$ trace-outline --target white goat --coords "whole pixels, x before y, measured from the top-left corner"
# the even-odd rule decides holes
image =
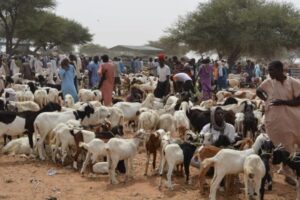
[[[176,128],[175,121],[175,117],[174,119],[173,115],[169,114],[163,114],[159,116],[158,126],[157,127],[158,129],[162,129],[166,131],[171,133],[175,133]]]
[[[115,175],[115,170],[117,165],[120,160],[124,160],[126,169],[126,179],[130,178],[128,177],[133,177],[133,159],[137,152],[139,144],[143,142],[145,138],[146,134],[146,132],[142,129],[138,130],[134,137],[130,139],[113,138],[109,140],[105,147],[107,152],[107,157],[109,168],[110,182],[113,184],[117,184],[118,182]]]
[[[105,144],[103,140],[96,138],[95,138],[90,141],[91,142],[86,143],[84,142],[79,144],[79,146],[87,150],[86,158],[82,166],[80,174],[81,173],[82,175],[85,171],[86,167],[91,159],[93,164],[94,163],[99,159],[97,158],[106,156],[106,152],[107,153],[105,148]]]
[[[188,118],[186,114],[187,110],[188,112],[189,106],[187,102],[182,102],[180,108],[182,110],[175,111],[174,115],[176,126],[176,130],[178,133],[180,127],[181,128],[185,128],[185,130],[189,130],[190,128],[190,123]],[[180,133],[179,134],[180,136]]]
[[[32,153],[32,150],[29,144],[29,142],[28,137],[20,137],[22,138],[15,139],[11,141],[3,147],[2,152],[2,153],[7,154],[15,155],[16,154],[24,154],[28,155]],[[35,137],[33,140],[35,146]]]
[[[255,199],[256,200],[261,200],[260,195],[261,197],[260,191],[262,179],[265,176],[266,170],[265,166],[263,162],[260,157],[260,156],[254,154],[249,156],[245,158],[243,170],[244,168],[244,177],[245,189],[246,199],[249,200]]]
[[[206,168],[210,166],[213,166],[215,170],[210,189],[210,200],[216,200],[216,195],[217,189],[221,181],[224,177],[225,175],[230,174],[237,174],[243,172],[244,160],[245,162],[246,157],[252,154],[258,154],[259,150],[261,147],[264,141],[269,140],[268,136],[265,134],[260,134],[256,139],[255,143],[253,144],[252,148],[245,150],[241,151],[229,149],[223,149],[218,152],[214,157],[206,159],[202,162],[203,167]]]
[[[139,115],[138,120],[138,129],[151,130],[155,130],[157,126],[159,118],[159,116],[155,110],[153,110],[149,109],[149,110],[143,112]]]

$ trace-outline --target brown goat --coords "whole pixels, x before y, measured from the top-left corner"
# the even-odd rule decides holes
[[[147,141],[145,147],[146,145],[147,160],[146,162],[145,171],[144,175],[146,176],[148,171],[148,167],[150,159],[150,155],[153,154],[153,160],[152,167],[153,165],[153,170],[155,170],[156,160],[157,151],[161,146],[161,142],[160,135],[158,133],[154,132],[155,133],[151,133],[149,137],[149,140]]]
[[[241,140],[235,143],[237,144],[233,145],[237,148],[239,149],[237,150],[243,150],[251,148],[253,144],[253,142],[251,138],[245,138]]]
[[[213,146],[214,145],[208,145],[201,147],[201,149],[199,151],[198,158],[203,161],[204,159],[213,157],[214,156],[221,150],[221,148]],[[213,167],[214,166],[209,166],[205,168],[201,165],[200,169],[199,178],[200,193],[203,194],[204,194],[204,186],[205,178],[206,174],[211,167]],[[225,179],[225,183],[226,189],[225,187],[225,192],[227,195],[232,192],[230,186],[233,184],[234,180],[234,175],[227,175]]]

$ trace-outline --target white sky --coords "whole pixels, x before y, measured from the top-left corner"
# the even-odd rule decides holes
[[[164,34],[164,30],[176,22],[179,16],[195,10],[199,2],[205,2],[208,0],[86,0],[82,1],[74,0],[56,0],[57,4],[55,11],[58,15],[73,19],[89,29],[92,34],[94,34],[93,41],[95,43],[103,46],[110,47],[117,45],[143,45],[152,40],[156,40]],[[289,0],[293,3],[300,9],[300,0]],[[281,2],[284,0],[275,0]]]

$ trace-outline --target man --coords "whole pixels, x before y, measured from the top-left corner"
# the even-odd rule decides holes
[[[300,134],[299,130],[300,112],[300,81],[291,77],[289,77],[284,74],[282,62],[278,61],[273,61],[268,65],[268,69],[270,77],[264,81],[257,89],[256,93],[258,97],[265,101],[265,123],[266,131],[272,141],[276,145],[282,144],[285,148],[285,149],[291,153],[296,153],[296,145],[300,145]],[[286,177],[286,182],[291,183],[289,177]],[[287,172],[286,168],[284,172]]]
[[[282,143],[289,152],[295,152],[294,145],[300,145],[299,123],[300,119],[300,81],[291,77],[286,76],[283,71],[283,64],[279,61],[274,61],[269,64],[268,69],[270,77],[263,82],[257,89],[257,96],[263,100],[266,101],[265,106],[265,111],[266,118],[265,122],[266,130],[272,141],[277,145]]]
[[[204,126],[201,131],[200,134],[200,135],[204,135],[206,133],[212,133],[213,137],[212,139],[212,143],[215,143],[218,139],[220,135],[222,135],[227,136],[230,142],[230,143],[234,143],[237,135],[235,131],[235,130],[234,126],[230,124],[225,122],[224,116],[224,112],[222,108],[220,107],[216,107],[211,109],[211,122]]]
[[[182,88],[176,87],[180,90],[178,91],[181,92],[181,89],[184,91],[189,92],[191,91],[193,94],[195,93],[193,84],[192,79],[188,74],[184,73],[180,72],[182,73],[178,73],[172,76],[171,79],[176,85],[177,87],[178,85],[182,86]]]
[[[158,83],[156,88],[154,92],[155,97],[160,98],[161,98],[168,95],[170,91],[169,76],[170,78],[170,68],[166,65],[165,64],[165,55],[163,54],[161,54],[158,56],[159,66],[157,69],[158,79]]]

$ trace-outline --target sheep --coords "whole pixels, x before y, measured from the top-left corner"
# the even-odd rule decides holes
[[[57,124],[62,122],[62,123],[72,119],[78,120],[82,120],[85,118],[89,118],[91,114],[95,113],[94,112],[94,108],[89,104],[84,104],[80,109],[73,111],[68,111],[60,113],[52,113],[46,112],[39,115],[38,116],[34,122],[34,131],[36,135],[40,135],[40,139],[37,143],[38,150],[39,156],[41,160],[45,160],[45,154],[43,146],[46,138],[51,131]]]
[[[176,131],[180,134],[178,135],[182,135],[183,134],[179,132],[179,128],[184,128],[185,130],[189,130],[190,128],[190,123],[186,113],[189,109],[188,103],[186,102],[182,102],[181,105],[182,110],[176,111],[175,111],[174,115],[176,127]]]
[[[100,101],[102,100],[102,96],[100,91],[98,90],[93,90],[93,91],[89,89],[80,89],[78,93],[78,95],[79,101],[84,102],[94,101],[95,100]]]
[[[17,91],[16,94],[16,100],[21,102],[22,101],[34,101],[34,96],[32,92],[30,91]]]
[[[133,175],[133,158],[137,152],[139,144],[145,140],[145,138],[146,132],[142,129],[137,131],[133,138],[129,139],[127,139],[113,138],[109,140],[105,147],[107,153],[107,157],[109,168],[109,178],[111,183],[114,184],[118,184],[118,182],[115,176],[115,169],[119,160],[123,160],[125,161],[126,171],[126,180],[130,177],[134,176]]]
[[[54,88],[50,88],[52,87],[46,89],[46,90],[48,94],[47,95],[47,101],[50,102],[56,103],[60,103],[59,97],[59,93],[58,89]]]
[[[173,116],[174,115],[168,114],[163,114],[159,116],[158,125],[157,124],[157,129],[162,129],[167,132],[174,133],[176,128],[175,125],[175,120]]]
[[[261,147],[263,142],[270,139],[268,137],[266,134],[260,134],[256,139],[254,144],[253,144],[252,148],[245,150],[241,151],[229,149],[223,149],[218,152],[214,157],[206,159],[202,162],[203,167],[205,168],[209,166],[214,166],[215,170],[214,175],[210,189],[210,200],[216,200],[216,192],[219,185],[224,176],[228,174],[236,174],[242,172],[243,172],[243,167],[244,161],[246,157],[252,154],[258,154],[259,150]]]
[[[189,173],[189,166],[192,158],[196,149],[196,146],[188,142],[194,142],[197,138],[196,134],[189,130],[188,130],[186,134],[187,139],[186,140],[186,141],[190,141],[179,145],[177,144],[169,144],[164,147],[164,155],[159,173],[161,177],[159,185],[159,188],[161,188],[163,171],[165,162],[167,161],[168,167],[167,179],[168,181],[168,188],[172,190],[173,190],[173,186],[171,180],[172,173],[175,166],[179,164],[184,164],[185,173],[186,177],[186,182],[190,184]]]
[[[40,108],[44,107],[47,103],[48,101],[47,94],[46,90],[42,89],[39,89],[35,91],[34,96],[34,100],[40,107]]]
[[[7,106],[8,110],[15,112],[17,112],[32,111],[36,112],[40,110],[40,108],[38,104],[32,101],[28,101],[18,102],[8,101]]]
[[[280,144],[273,152],[273,155],[272,164],[277,165],[282,163],[285,165],[289,166],[294,172],[297,178],[296,183],[297,196],[296,200],[300,200],[300,163],[299,154],[292,156],[291,156],[289,152],[284,149]]]
[[[143,112],[140,115],[139,113],[138,122],[138,129],[151,130],[155,130],[157,126],[159,118],[159,116],[155,110],[150,110]]]
[[[260,191],[262,180],[262,179],[265,175],[266,171],[264,163],[258,155],[253,154],[248,156],[245,159],[243,168],[244,174],[245,191],[247,200],[254,199],[258,200],[262,200],[261,196]]]
[[[13,155],[18,154],[24,154],[28,155],[33,152],[29,144],[29,141],[27,137],[20,137],[22,138],[18,138],[11,141],[3,147],[2,152],[2,153],[7,154]],[[34,146],[35,144],[35,138],[33,138]]]

